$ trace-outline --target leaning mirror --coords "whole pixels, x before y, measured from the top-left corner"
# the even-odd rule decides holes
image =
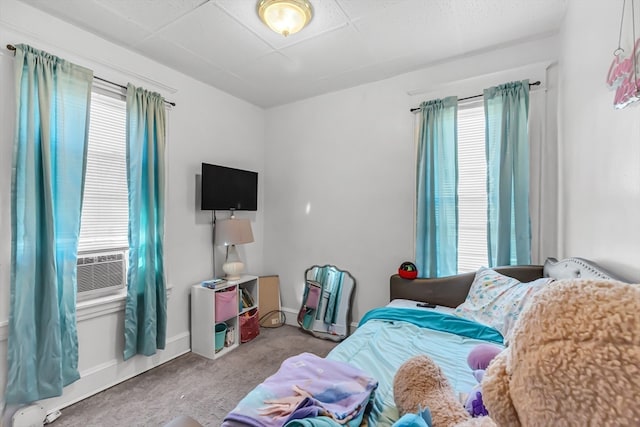
[[[302,329],[317,337],[337,341],[345,339],[349,334],[349,325],[351,321],[351,308],[355,285],[355,280],[350,273],[331,265],[315,265],[305,270],[305,286],[301,308],[298,314],[298,323]]]

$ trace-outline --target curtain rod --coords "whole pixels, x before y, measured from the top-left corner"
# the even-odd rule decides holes
[[[94,75],[94,79],[119,87],[125,90],[127,89],[127,87],[122,85],[103,78]],[[16,49],[14,45],[10,44],[7,44],[6,47],[9,51],[13,51],[15,55],[15,53]],[[176,106],[176,103],[174,102],[163,99],[164,102],[172,106]]]
[[[476,95],[462,98],[458,99],[458,102],[477,98],[482,97],[483,97],[483,94],[478,94],[480,95]],[[409,112],[414,113],[420,111],[421,111],[421,107],[417,107],[415,108],[411,108]],[[529,83],[529,87],[534,86],[538,86],[542,83],[539,81],[535,81],[537,82]]]

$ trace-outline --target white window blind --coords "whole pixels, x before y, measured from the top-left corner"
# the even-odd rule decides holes
[[[487,266],[488,261],[487,248],[487,212],[485,134],[485,126],[484,107],[482,103],[475,103],[468,106],[460,106],[458,113],[458,157],[459,179],[458,188],[459,210],[458,265],[458,272],[468,272],[477,270],[480,266]]]
[[[126,165],[126,105],[124,100],[93,92],[91,102],[89,137],[79,245],[78,249],[79,253],[91,251],[105,251],[128,248],[128,199]]]

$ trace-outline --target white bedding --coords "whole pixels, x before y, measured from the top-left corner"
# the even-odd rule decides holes
[[[444,313],[449,314],[455,314],[455,308],[448,307],[444,306],[437,306],[434,308],[418,307],[417,305],[420,301],[409,300],[405,299],[394,299],[386,305],[387,307],[402,308],[419,308],[425,310],[430,310]]]

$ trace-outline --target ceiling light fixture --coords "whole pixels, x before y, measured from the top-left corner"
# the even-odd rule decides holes
[[[285,36],[296,33],[306,26],[312,20],[313,10],[309,0],[260,0],[257,5],[257,10],[261,20],[272,30]]]

